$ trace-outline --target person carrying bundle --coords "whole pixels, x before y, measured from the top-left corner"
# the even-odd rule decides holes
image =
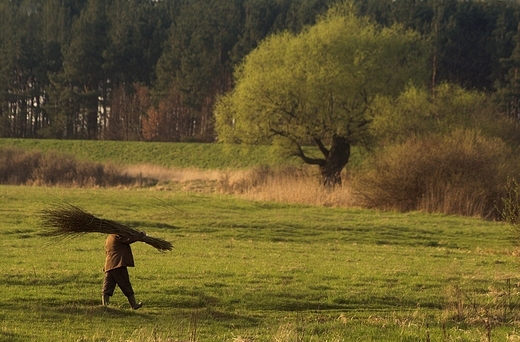
[[[136,303],[133,289],[130,281],[127,267],[134,267],[134,261],[130,245],[137,241],[141,241],[161,251],[172,251],[173,245],[165,240],[149,236],[145,233],[124,225],[116,221],[99,218],[74,205],[65,203],[48,209],[42,210],[41,214],[42,226],[47,229],[44,235],[59,237],[71,237],[91,233],[109,234],[105,243],[106,258],[104,269],[105,274],[103,282],[102,297],[102,305],[107,306],[117,284],[127,298],[133,309],[138,309],[142,307],[142,303]]]
[[[102,292],[102,302],[103,306],[108,306],[111,295],[113,295],[116,285],[118,285],[133,309],[136,310],[142,307],[142,303],[136,301],[133,289],[130,281],[127,267],[135,267],[132,251],[130,245],[137,241],[144,241],[147,235],[144,231],[139,234],[131,236],[123,236],[116,234],[110,234],[105,241],[105,248],[106,256],[104,268],[105,276],[104,276]]]

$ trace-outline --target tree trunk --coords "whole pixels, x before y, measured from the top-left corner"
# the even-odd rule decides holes
[[[327,187],[333,187],[342,183],[341,176],[341,172],[348,162],[350,155],[350,144],[345,137],[334,135],[332,140],[332,144],[327,156],[323,163],[319,164],[319,168],[323,185]]]

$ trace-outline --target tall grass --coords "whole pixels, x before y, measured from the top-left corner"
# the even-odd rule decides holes
[[[153,179],[162,182],[180,182],[180,183],[198,180],[216,181],[220,178],[223,172],[218,170],[207,170],[195,168],[171,168],[159,166],[151,164],[143,164],[141,165],[132,165],[123,167],[122,171],[132,177],[137,178],[141,177]]]
[[[218,191],[229,194],[235,194],[245,199],[264,201],[273,201],[285,203],[294,203],[332,207],[351,207],[356,204],[348,184],[341,187],[331,188],[327,188],[323,187],[315,170],[309,167],[299,167],[291,166],[275,168],[264,166],[260,166],[244,172],[237,173],[229,172],[223,173],[219,180]]]

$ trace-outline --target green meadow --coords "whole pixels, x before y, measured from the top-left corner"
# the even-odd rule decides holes
[[[301,160],[281,157],[276,148],[267,146],[255,146],[222,144],[147,142],[123,141],[67,140],[43,139],[27,139],[1,138],[0,143],[0,148],[20,148],[27,151],[36,150],[44,152],[52,151],[72,155],[77,159],[103,163],[112,163],[118,165],[127,165],[150,164],[163,167],[182,168],[196,168],[210,170],[245,169],[261,165],[274,166],[283,166],[288,164],[301,165]],[[350,165],[357,165],[360,160],[360,153],[357,148],[353,148]],[[309,148],[305,151],[311,155],[318,153],[314,148]]]
[[[26,150],[53,151],[72,155],[79,160],[85,160],[103,163],[114,163],[118,165],[152,164],[157,166],[182,168],[186,167],[208,169],[246,168],[256,166],[260,164],[275,165],[286,163],[284,159],[274,157],[273,151],[270,147],[262,146],[258,147],[217,144],[189,143],[139,142],[131,141],[59,140],[47,139],[0,139],[0,148],[16,147]]]
[[[197,342],[411,341],[520,341],[520,281],[516,248],[512,242],[512,230],[507,224],[473,218],[415,212],[403,213],[250,200],[216,192],[200,192],[179,187],[128,187],[106,188],[52,187],[0,185],[0,341],[114,341]],[[245,169],[261,165],[284,165],[268,147],[243,148],[214,144],[190,144],[0,139],[0,147],[68,153],[78,159],[120,165],[150,164],[170,168],[220,169]],[[129,270],[137,299],[144,302],[143,308],[133,312],[118,288],[107,309],[101,306],[105,235],[90,234],[64,239],[46,237],[40,221],[40,211],[64,203],[74,204],[99,217],[114,220],[172,242],[175,247],[172,252],[160,252],[142,242],[133,245],[136,267]]]
[[[91,189],[44,187],[0,186],[0,214],[2,218],[0,248],[0,341],[383,341],[512,341],[518,339],[519,286],[518,265],[507,225],[473,218],[417,213],[401,213],[305,206],[241,200],[231,196],[145,189]],[[143,309],[132,311],[118,288],[107,310],[100,305],[104,236],[96,234],[60,239],[41,236],[39,211],[63,202],[75,204],[100,217],[116,220],[154,236],[171,241],[175,247],[171,252],[160,252],[141,242],[133,245],[136,267],[129,270],[137,299],[144,302]]]

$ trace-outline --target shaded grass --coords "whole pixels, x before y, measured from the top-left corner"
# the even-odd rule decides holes
[[[255,341],[424,341],[429,333],[432,340],[441,340],[447,332],[452,339],[471,341],[480,339],[484,328],[477,322],[455,320],[450,308],[454,299],[450,289],[456,286],[485,305],[484,299],[494,298],[495,289],[504,289],[508,278],[512,287],[512,303],[518,305],[517,263],[510,244],[508,227],[503,224],[462,217],[317,207],[246,201],[223,195],[206,195],[148,190],[72,189],[0,186],[0,214],[2,218],[0,249],[0,288],[3,295],[0,311],[0,340],[38,341],[188,341],[195,335],[197,341],[230,341],[251,339]],[[144,244],[135,244],[133,248],[137,267],[130,270],[137,298],[146,304],[140,311],[131,311],[122,294],[117,291],[107,312],[99,306],[102,275],[104,235],[96,234],[56,241],[41,236],[35,213],[57,200],[72,203],[101,216],[119,221],[173,242],[175,250],[162,254]],[[516,313],[512,311],[502,325],[494,330],[498,339],[514,333]]]

